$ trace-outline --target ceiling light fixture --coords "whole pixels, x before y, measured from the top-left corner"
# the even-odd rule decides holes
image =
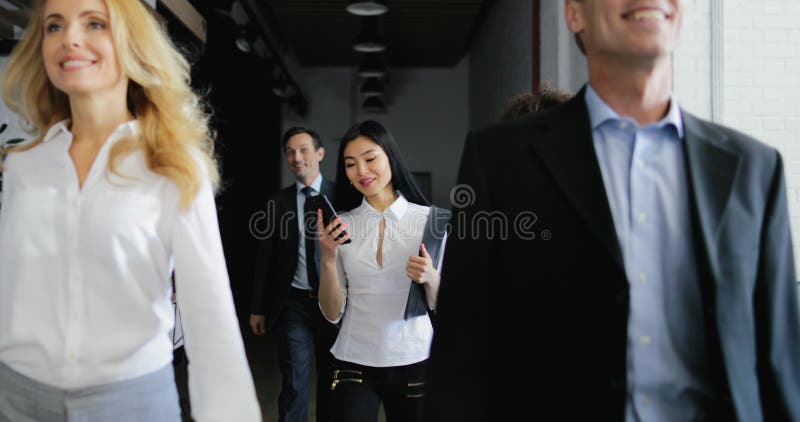
[[[380,77],[386,74],[386,64],[383,55],[379,53],[367,53],[358,69],[357,74],[363,77]]]
[[[375,16],[385,14],[388,10],[385,0],[350,0],[346,9],[351,14],[359,16]]]
[[[362,86],[360,90],[361,94],[365,96],[378,96],[384,94],[384,87],[382,82],[376,77],[371,77],[366,79]]]
[[[360,52],[369,53],[381,52],[386,50],[386,45],[378,34],[377,25],[377,18],[373,17],[364,17],[361,32],[356,37],[353,43],[353,49]]]
[[[252,51],[254,43],[258,37],[257,30],[253,27],[248,25],[240,28],[234,41],[237,49],[244,53],[249,53]]]
[[[279,77],[273,81],[272,90],[273,94],[280,99],[285,100],[290,98],[294,93],[294,89],[293,85],[289,83],[288,78],[285,74],[281,72]]]
[[[382,113],[386,111],[386,108],[382,100],[379,96],[371,96],[366,98],[366,99],[362,105],[363,110],[370,113]]]

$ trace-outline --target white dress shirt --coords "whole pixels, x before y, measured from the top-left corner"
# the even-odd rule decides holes
[[[401,194],[395,202],[382,213],[377,212],[365,199],[359,207],[340,216],[347,223],[352,242],[338,247],[337,265],[338,277],[346,300],[341,329],[331,351],[337,359],[373,367],[384,367],[408,365],[428,359],[433,332],[431,322],[427,314],[405,320],[404,313],[411,282],[405,270],[410,257],[418,255],[425,226],[430,208],[408,202]],[[382,267],[376,261],[381,221],[385,217],[386,223],[382,248]],[[440,253],[439,268],[442,262]]]
[[[143,153],[134,151],[120,161],[121,178],[107,170],[109,149],[117,140],[139,132],[136,120],[120,125],[101,148],[81,189],[68,151],[73,139],[66,120],[51,127],[40,146],[6,156],[3,195],[0,213],[0,360],[17,372],[43,383],[69,390],[125,380],[155,371],[171,363],[173,347],[169,332],[173,325],[170,274],[175,270],[177,296],[182,315],[189,366],[190,395],[194,419],[201,421],[260,421],[260,413],[236,318],[218,227],[213,194],[208,178],[188,209],[180,209],[180,191],[170,180],[147,169]]]

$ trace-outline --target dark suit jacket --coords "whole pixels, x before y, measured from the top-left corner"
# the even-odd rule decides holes
[[[438,306],[439,325],[434,336],[426,401],[428,420],[490,421],[499,420],[545,420],[625,420],[627,328],[629,305],[628,284],[593,142],[583,91],[574,100],[554,109],[473,132],[467,138],[458,180],[473,191],[464,208],[454,208],[453,225],[446,252]],[[717,401],[713,410],[716,419],[762,420],[800,420],[800,329],[794,268],[781,159],[777,151],[733,130],[704,121],[684,112],[685,152],[703,296],[706,327],[713,354],[708,363],[716,369]],[[508,221],[508,239],[501,239],[498,218]],[[534,212],[536,221],[528,229],[520,219],[531,221]],[[494,234],[481,228],[494,221]]]
[[[298,263],[299,238],[300,234],[298,227],[298,213],[296,199],[297,192],[295,183],[271,196],[268,200],[265,219],[257,225],[268,234],[264,239],[260,240],[257,254],[251,313],[256,314],[262,314],[266,316],[266,326],[268,330],[273,326],[281,311],[288,296]],[[327,195],[333,202],[334,184],[323,178],[321,189],[321,193]]]

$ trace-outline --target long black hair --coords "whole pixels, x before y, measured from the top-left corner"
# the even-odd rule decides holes
[[[391,173],[391,182],[394,189],[401,192],[406,199],[410,202],[429,207],[430,202],[425,198],[416,184],[402,157],[399,149],[392,135],[383,125],[373,120],[368,120],[351,126],[343,136],[339,147],[336,172],[336,209],[343,211],[349,211],[361,205],[363,195],[352,185],[347,177],[344,160],[344,151],[347,145],[361,135],[371,140],[381,147],[388,157]]]

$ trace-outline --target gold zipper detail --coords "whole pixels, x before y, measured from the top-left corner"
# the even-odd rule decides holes
[[[333,374],[334,378],[339,374],[342,373],[350,373],[355,374],[362,375],[362,372],[358,370],[344,369],[336,369]]]
[[[331,390],[335,390],[335,389],[338,384],[338,383],[343,381],[348,382],[363,383],[363,380],[359,379],[349,379],[345,378],[347,379],[334,379],[331,385]]]

